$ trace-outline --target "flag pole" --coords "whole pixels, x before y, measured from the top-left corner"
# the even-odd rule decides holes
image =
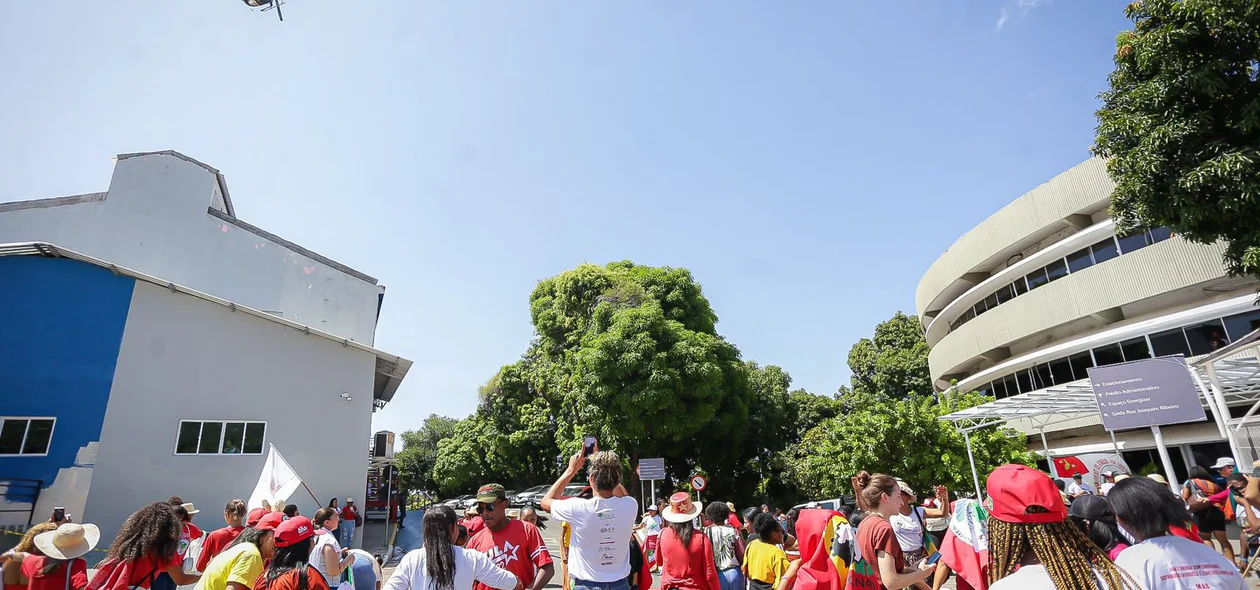
[[[300,480],[304,489],[310,494],[312,498],[315,502],[317,509],[321,507],[320,501],[311,490],[304,480]]]

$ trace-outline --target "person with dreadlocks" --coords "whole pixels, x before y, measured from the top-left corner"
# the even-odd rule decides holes
[[[160,573],[167,573],[176,584],[183,585],[198,583],[199,576],[184,573],[182,560],[177,555],[183,523],[176,514],[172,504],[164,502],[157,502],[143,507],[128,518],[110,546],[108,556],[98,567],[96,573],[89,584],[88,590],[126,590],[136,588],[151,588],[154,580]]]
[[[1117,590],[1138,588],[1122,570],[1074,524],[1068,521],[1068,513],[1050,476],[1030,467],[1008,464],[996,468],[988,477],[986,487],[992,503],[988,524],[990,565],[988,573],[990,590]]]
[[[1166,590],[1194,590],[1202,588],[1217,590],[1241,590],[1247,586],[1233,563],[1210,546],[1170,534],[1170,526],[1183,522],[1189,517],[1184,503],[1165,486],[1146,478],[1130,478],[1119,482],[1112,488],[1107,498],[1113,508],[1118,524],[1133,537],[1138,543],[1121,552],[1115,563],[1133,576],[1143,588]]]
[[[471,590],[475,581],[498,590],[523,590],[523,586],[514,574],[495,565],[491,558],[483,553],[454,545],[459,532],[456,514],[449,506],[437,506],[425,512],[422,521],[422,547],[406,554],[399,563],[382,590]]]
[[[315,526],[307,517],[296,516],[282,522],[275,530],[274,537],[275,553],[269,565],[252,586],[253,590],[329,590],[329,586],[323,575],[313,568],[308,567],[307,561],[311,552],[312,539],[315,535]]]

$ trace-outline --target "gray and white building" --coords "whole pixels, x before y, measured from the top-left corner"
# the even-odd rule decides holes
[[[219,527],[221,509],[230,499],[248,497],[258,479],[268,445],[274,444],[324,504],[332,497],[362,496],[366,481],[372,412],[392,399],[412,362],[372,347],[384,289],[376,279],[237,219],[223,176],[216,170],[174,151],[119,155],[107,192],[0,204],[0,411],[0,526],[21,526],[61,505],[78,521],[98,523],[107,542],[132,510],[176,494],[202,508],[202,527]],[[309,515],[317,502],[301,489],[291,500]]]

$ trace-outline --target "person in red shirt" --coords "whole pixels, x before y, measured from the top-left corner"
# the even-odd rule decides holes
[[[321,573],[313,567],[306,567],[313,544],[311,540],[315,535],[316,528],[307,517],[297,516],[281,523],[276,529],[274,534],[275,554],[265,570],[259,576],[253,586],[253,590],[329,590],[329,585]]]
[[[484,520],[476,511],[476,506],[466,509],[465,516],[461,524],[467,528],[470,535],[474,535],[481,531],[485,525]]]
[[[730,511],[728,515],[727,522],[730,526],[738,531],[744,528],[736,512],[734,503],[728,502],[726,504]]]
[[[224,511],[224,520],[227,526],[216,530],[207,535],[196,563],[196,571],[204,571],[210,560],[221,552],[237,538],[245,528],[243,521],[246,515],[246,503],[238,498],[228,502]],[[256,510],[259,520],[263,516],[265,510],[260,508]]]
[[[67,522],[53,530],[42,532],[34,537],[33,544],[40,554],[19,552],[6,553],[4,558],[20,564],[20,577],[24,578],[30,590],[62,590],[68,588],[83,590],[88,585],[87,564],[82,557],[96,547],[100,536],[99,529],[91,524],[81,525]]]
[[[345,505],[340,512],[340,525],[338,529],[339,541],[342,548],[352,548],[354,537],[356,527],[362,524],[362,519],[358,509],[352,497],[347,497],[345,501]]]
[[[662,516],[669,524],[661,531],[659,551],[662,571],[661,590],[720,590],[720,584],[715,562],[712,543],[706,534],[694,528],[693,521],[701,515],[702,510],[700,506],[692,502],[688,492],[679,492],[670,497],[670,505],[664,509]]]
[[[498,484],[487,484],[478,489],[476,509],[484,525],[477,533],[473,533],[465,547],[487,554],[495,565],[514,573],[526,590],[541,590],[554,576],[553,560],[536,526],[518,519],[509,519],[506,514],[508,504],[504,487]],[[474,584],[474,590],[492,590],[487,586],[478,582]]]

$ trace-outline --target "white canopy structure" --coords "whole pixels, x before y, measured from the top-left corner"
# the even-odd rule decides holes
[[[1259,453],[1254,449],[1244,456],[1233,434],[1247,423],[1260,419],[1254,417],[1260,409],[1260,328],[1220,349],[1191,362],[1191,372],[1200,390],[1200,399],[1214,419],[1222,438],[1228,440],[1237,461],[1254,460]],[[1045,427],[1099,415],[1099,406],[1088,378],[998,400],[942,416],[941,420],[951,422],[964,435],[977,495],[981,496],[981,488],[972,453],[969,433],[980,428],[1008,425],[1016,420],[1021,427],[1039,431],[1048,460],[1049,453],[1044,434]],[[1155,436],[1167,472],[1172,470],[1160,435],[1156,428]],[[1250,409],[1241,419],[1230,418],[1229,407],[1246,406]]]

